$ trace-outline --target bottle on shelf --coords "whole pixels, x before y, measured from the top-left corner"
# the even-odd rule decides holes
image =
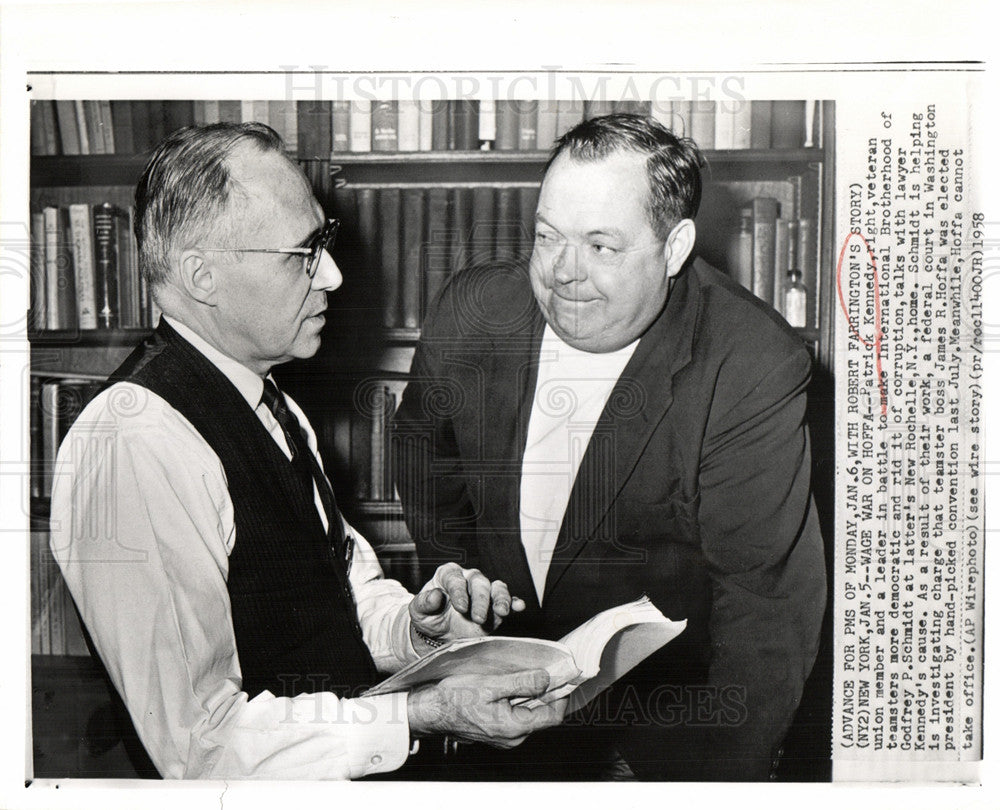
[[[807,324],[807,290],[802,281],[802,273],[796,269],[790,269],[787,274],[783,304],[783,315],[791,327],[805,328]]]

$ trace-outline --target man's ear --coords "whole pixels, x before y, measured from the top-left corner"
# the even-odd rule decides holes
[[[666,241],[664,252],[668,277],[673,277],[680,271],[694,247],[696,234],[695,223],[690,219],[683,219],[674,226]]]
[[[186,250],[179,256],[179,277],[181,286],[189,296],[199,302],[214,307],[218,291],[217,286],[216,268],[213,263],[208,260],[202,252],[195,250]]]

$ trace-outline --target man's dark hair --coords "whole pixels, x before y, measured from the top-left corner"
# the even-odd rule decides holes
[[[665,239],[680,219],[694,218],[698,210],[702,192],[701,169],[706,163],[696,144],[690,138],[679,138],[656,120],[634,114],[614,114],[586,120],[574,127],[557,140],[546,167],[546,172],[558,156],[564,153],[578,161],[598,161],[620,151],[629,151],[646,157],[646,171],[649,190],[647,209],[650,221],[659,238]]]
[[[138,247],[140,268],[151,289],[164,281],[169,271],[172,252],[178,248],[197,245],[197,241],[217,232],[218,220],[229,199],[232,188],[227,160],[237,145],[249,141],[263,151],[284,153],[284,143],[276,132],[265,124],[250,122],[246,123],[218,123],[205,126],[190,126],[177,130],[158,146],[148,163],[136,187],[134,229]]]

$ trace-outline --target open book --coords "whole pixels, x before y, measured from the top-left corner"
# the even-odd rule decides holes
[[[680,634],[686,628],[686,621],[671,621],[664,616],[645,595],[636,601],[603,611],[592,618],[557,642],[543,639],[490,636],[462,639],[451,642],[406,667],[366,692],[366,697],[409,690],[422,685],[435,683],[450,675],[502,675],[529,669],[546,669],[553,683],[567,679],[565,684],[539,697],[522,699],[522,704],[533,708],[570,694],[568,713],[581,708],[646,658]]]

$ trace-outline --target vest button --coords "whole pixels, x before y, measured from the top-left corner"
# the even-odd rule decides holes
[[[375,753],[370,760],[371,764],[377,766],[382,762],[382,756]]]

